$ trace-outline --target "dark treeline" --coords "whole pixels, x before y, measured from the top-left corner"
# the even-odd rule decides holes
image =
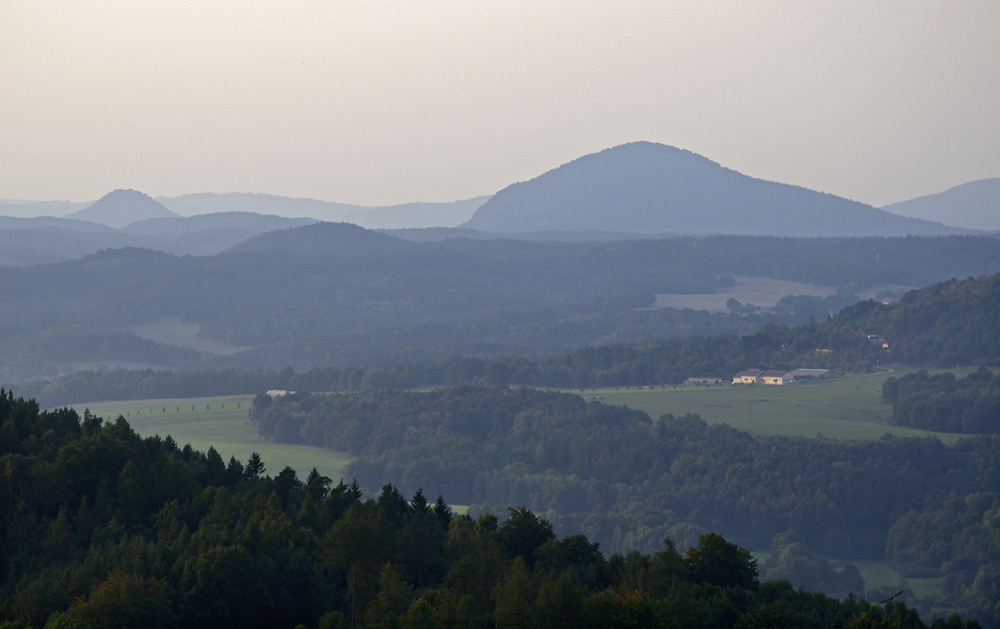
[[[169,315],[199,326],[202,335],[211,340],[255,348],[252,352],[226,357],[203,356],[181,362],[163,349],[160,365],[189,369],[236,367],[280,369],[288,364],[300,371],[323,365],[366,365],[442,359],[455,354],[484,356],[575,349],[584,345],[633,342],[652,337],[748,333],[754,320],[740,320],[729,315],[655,314],[634,310],[652,304],[655,295],[667,293],[711,293],[741,275],[819,283],[839,289],[838,300],[787,301],[773,313],[758,313],[757,326],[771,322],[801,323],[812,313],[818,319],[849,302],[860,289],[887,284],[923,286],[946,278],[1000,272],[1000,239],[979,237],[827,239],[713,237],[609,242],[561,243],[453,240],[396,247],[362,254],[333,242],[308,254],[285,251],[245,251],[206,257],[181,257],[135,249],[100,252],[79,260],[27,267],[0,267],[0,331],[16,350],[50,330],[93,334],[156,321]],[[36,366],[37,356],[8,351],[0,362],[0,379],[21,382],[37,377],[51,377],[76,358],[54,346],[50,364]],[[126,343],[109,358],[141,362],[152,354]],[[105,348],[91,336],[90,344]]]
[[[692,376],[729,377],[741,370],[751,368],[790,369],[800,367],[869,372],[877,362],[941,366],[960,364],[1000,364],[1000,275],[976,279],[954,280],[905,294],[898,304],[885,305],[870,300],[856,303],[821,322],[814,320],[795,326],[772,324],[742,336],[727,334],[704,337],[648,340],[640,343],[591,346],[573,352],[538,358],[513,355],[494,357],[467,357],[405,362],[382,366],[322,367],[299,373],[289,368],[280,371],[258,370],[220,370],[195,373],[140,371],[83,372],[21,388],[47,406],[102,400],[259,393],[274,388],[301,391],[350,391],[387,388],[409,388],[463,384],[486,385],[522,385],[568,388],[627,386],[656,386],[678,384]],[[741,320],[738,314],[721,315]]]
[[[408,499],[390,484],[367,500],[357,485],[336,484],[314,472],[303,481],[288,467],[271,478],[259,456],[226,464],[212,448],[205,454],[158,437],[138,438],[123,418],[111,423],[65,410],[39,413],[37,404],[4,393],[0,398],[0,623],[9,628],[172,627],[592,627],[926,627],[915,611],[898,601],[876,606],[852,595],[842,601],[792,588],[787,581],[759,582],[757,564],[747,551],[716,534],[706,534],[682,554],[669,541],[655,554],[604,555],[597,544],[578,534],[557,537],[550,522],[523,507],[508,510],[504,522],[487,513],[475,518],[455,515],[442,498],[431,504],[419,489]],[[956,617],[934,621],[934,628],[977,628],[978,623]]]
[[[751,333],[772,322],[795,323],[807,321],[811,316],[823,318],[831,311],[857,301],[852,298],[823,298],[803,296],[784,299],[774,310],[746,315],[666,308],[643,308],[653,302],[651,295],[619,295],[599,312],[577,315],[562,310],[494,312],[463,323],[395,325],[387,328],[308,336],[243,350],[226,356],[204,353],[142,338],[129,330],[62,328],[47,330],[36,335],[11,335],[0,338],[0,348],[6,362],[0,364],[0,381],[18,382],[37,377],[53,378],[72,370],[73,363],[122,361],[147,364],[184,371],[269,368],[275,370],[290,366],[301,372],[317,366],[366,366],[447,360],[452,356],[491,357],[515,354],[537,359],[593,344],[616,344],[637,342],[652,338],[682,338]]]
[[[211,359],[207,364],[231,366],[235,368],[258,366],[277,368],[289,366],[304,372],[316,366],[364,367],[445,360],[455,356],[490,358],[515,354],[533,359],[549,357],[587,346],[641,342],[653,338],[681,338],[749,334],[770,323],[798,323],[808,321],[811,312],[828,313],[821,298],[807,298],[816,302],[810,311],[757,312],[749,315],[666,308],[644,308],[652,302],[652,295],[646,295],[647,301],[637,304],[638,297],[620,296],[636,307],[628,309],[616,301],[599,312],[579,314],[557,309],[495,312],[462,323],[450,324],[415,324],[337,334],[322,334],[253,348],[228,357]],[[848,299],[843,305],[854,303],[857,299]]]
[[[893,405],[892,422],[897,425],[947,432],[984,434],[1000,432],[1000,378],[982,366],[978,371],[962,379],[955,378],[954,374],[946,373],[930,376],[923,370],[900,378],[890,377],[882,386],[882,398]]]
[[[111,371],[84,371],[47,382],[38,382],[24,385],[18,388],[47,408],[53,408],[75,403],[102,400],[116,400],[201,397],[224,395],[253,394],[273,389],[284,389],[299,376],[289,369],[278,372],[263,370],[223,370],[199,372],[192,372],[157,370],[130,370],[120,369]]]
[[[892,559],[930,575],[948,576],[954,583],[950,603],[990,610],[998,602],[1000,531],[992,517],[995,499],[981,519],[950,520],[923,517],[963,500],[1000,495],[1000,437],[971,437],[950,448],[933,439],[884,438],[874,442],[842,442],[820,439],[754,437],[724,425],[710,426],[696,416],[662,416],[657,422],[641,411],[584,401],[580,396],[527,389],[458,387],[428,392],[376,391],[349,394],[257,396],[250,415],[264,437],[277,442],[315,445],[359,456],[347,469],[364,487],[392,483],[408,492],[422,486],[440,488],[455,501],[486,511],[520,503],[549,518],[560,531],[581,531],[610,551],[622,552],[634,548],[653,551],[666,536],[685,545],[714,530],[748,547],[775,549],[773,573],[815,587],[824,566],[812,553],[845,559]],[[900,558],[920,554],[923,538],[958,539],[959,530],[980,543],[935,549],[932,560],[908,561]],[[827,565],[826,591],[835,590],[851,575],[834,576]],[[923,526],[921,538],[908,535],[915,520]]]
[[[0,268],[0,287],[9,297],[0,308],[4,325],[38,331],[61,319],[76,323],[121,326],[141,323],[168,313],[205,326],[211,338],[240,344],[261,344],[313,334],[376,328],[398,323],[459,321],[474,313],[578,305],[580,311],[592,312],[619,294],[710,293],[737,274],[815,283],[841,288],[845,295],[860,287],[884,284],[925,285],[951,277],[997,272],[1000,259],[1000,239],[979,237],[819,239],[714,237],[592,243],[542,243],[454,240],[371,254],[352,254],[300,255],[289,252],[245,252],[206,257],[177,257],[145,250],[108,250],[77,260],[38,266]]]

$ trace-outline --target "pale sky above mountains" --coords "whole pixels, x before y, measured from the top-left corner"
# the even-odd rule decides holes
[[[992,1],[650,2],[511,1],[507,2],[263,1],[2,0],[0,15],[0,198],[90,200],[117,188],[135,188],[155,197],[207,191],[260,192],[368,205],[451,200],[488,194],[594,151],[644,139],[684,148],[751,176],[809,187],[878,206],[940,191],[971,180],[1000,176],[1000,3]]]

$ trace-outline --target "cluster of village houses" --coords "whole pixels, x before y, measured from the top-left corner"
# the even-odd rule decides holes
[[[826,369],[796,369],[789,371],[753,369],[741,371],[732,377],[732,384],[755,384],[784,385],[803,381],[824,379],[834,376],[836,372]],[[722,384],[725,379],[720,377],[709,377],[700,376],[688,378],[687,384],[708,385]]]

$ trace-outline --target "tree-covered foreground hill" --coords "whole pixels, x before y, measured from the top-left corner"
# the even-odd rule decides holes
[[[851,595],[842,600],[794,589],[785,581],[759,582],[757,563],[746,550],[711,532],[682,553],[669,540],[652,554],[607,555],[580,533],[557,538],[550,523],[524,507],[507,510],[503,522],[488,513],[474,518],[454,514],[442,498],[431,504],[419,489],[408,499],[390,484],[370,499],[355,485],[336,484],[314,472],[303,481],[288,467],[271,478],[259,457],[225,463],[212,448],[205,454],[157,437],[140,439],[122,418],[110,423],[71,411],[39,412],[37,404],[2,392],[0,405],[0,627],[318,627],[926,627],[914,610],[897,601],[874,605]],[[976,627],[955,616],[934,622],[933,627]]]
[[[426,487],[483,511],[520,503],[549,518],[560,532],[581,531],[610,551],[655,550],[666,537],[688,545],[712,530],[750,548],[774,550],[775,573],[825,591],[846,594],[852,576],[827,569],[815,554],[843,559],[892,560],[907,574],[950,577],[949,603],[989,611],[1000,602],[1000,436],[977,436],[947,447],[935,439],[903,439],[887,436],[876,442],[840,442],[819,438],[755,437],[723,425],[710,426],[696,416],[651,418],[641,411],[589,402],[575,395],[529,389],[456,387],[427,392],[378,391],[325,395],[257,396],[250,415],[265,438],[284,443],[303,443],[347,452],[359,457],[348,469],[366,487],[391,483],[407,492]],[[951,521],[945,514],[958,511],[965,517]],[[929,552],[920,545],[931,540],[935,551]]]

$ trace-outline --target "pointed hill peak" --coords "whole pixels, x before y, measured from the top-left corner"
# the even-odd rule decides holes
[[[173,212],[151,197],[139,191],[128,189],[116,189],[101,198],[86,208],[64,217],[101,223],[114,228],[121,228],[138,221],[154,218],[179,217],[177,213]]]

